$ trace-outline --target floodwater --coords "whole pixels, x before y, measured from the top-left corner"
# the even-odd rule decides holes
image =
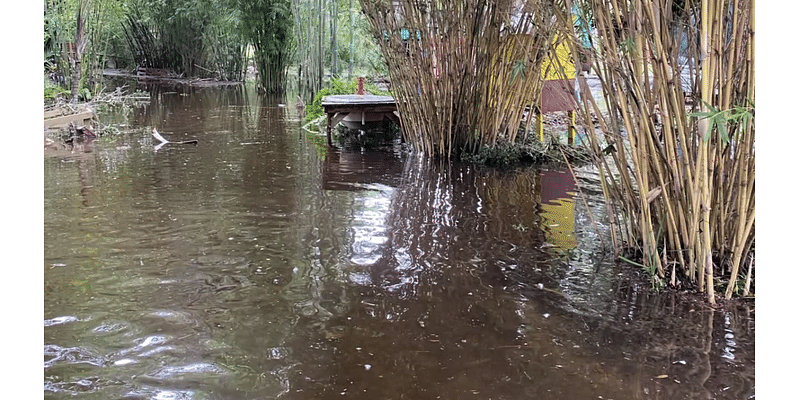
[[[615,264],[603,249],[610,245],[596,175],[589,169],[576,170],[577,183],[568,171],[528,169],[508,172],[426,162],[392,147],[373,151],[326,149],[324,137],[301,130],[296,108],[258,97],[245,87],[197,88],[151,87],[151,104],[107,111],[100,118],[121,133],[44,153],[44,398],[51,399],[743,399],[755,398],[755,308],[753,304],[712,309],[675,292],[651,294],[648,281],[637,270]],[[157,148],[150,134],[153,126],[171,141],[197,139],[198,145],[168,144]]]

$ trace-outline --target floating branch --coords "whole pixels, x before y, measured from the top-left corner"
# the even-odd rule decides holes
[[[162,136],[160,134],[155,127],[154,129],[153,127],[152,135],[161,142],[160,144],[156,145],[157,149],[162,147],[164,145],[169,143],[178,144],[197,144],[198,140],[195,139],[186,141],[181,141],[173,142],[169,141]]]

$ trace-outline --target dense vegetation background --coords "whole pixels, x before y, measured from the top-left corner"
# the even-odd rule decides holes
[[[138,68],[164,69],[175,76],[238,81],[244,80],[249,69],[255,73],[259,90],[272,93],[284,93],[289,85],[295,85],[308,102],[320,88],[326,76],[350,78],[357,74],[370,76],[385,73],[385,67],[358,1],[343,0],[46,0],[44,4],[44,51],[45,101],[53,101],[58,97],[87,100],[97,95],[102,89],[98,83],[105,67],[133,71]]]

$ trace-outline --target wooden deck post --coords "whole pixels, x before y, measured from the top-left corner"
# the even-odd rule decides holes
[[[332,140],[331,136],[332,126],[332,117],[331,113],[326,113],[327,117],[327,125],[326,129],[327,143],[329,147],[332,147]]]

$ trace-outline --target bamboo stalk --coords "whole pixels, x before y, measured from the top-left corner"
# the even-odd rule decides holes
[[[644,259],[641,263],[657,267],[672,265],[670,282],[675,285],[679,270],[697,285],[697,289],[707,295],[710,303],[715,301],[715,281],[728,278],[726,296],[730,295],[738,273],[754,246],[754,141],[752,117],[745,121],[732,119],[730,110],[748,103],[754,95],[752,48],[752,0],[705,0],[687,3],[680,13],[673,13],[672,0],[643,1],[635,0],[623,4],[616,0],[589,0],[599,36],[595,70],[604,90],[603,97],[609,109],[604,115],[589,101],[583,101],[584,122],[592,112],[598,116],[597,126],[607,142],[620,150],[607,156],[599,139],[588,129],[590,147],[596,153],[606,198],[614,204],[608,208],[620,213],[617,231],[625,234],[629,245],[639,246]],[[687,106],[681,77],[686,75],[696,101]],[[661,118],[650,118],[655,109]],[[663,270],[656,268],[660,277]]]
[[[525,105],[535,103],[539,96],[540,84],[538,69],[551,46],[552,24],[548,16],[552,14],[545,3],[531,0],[519,2],[508,0],[489,2],[478,0],[424,4],[410,0],[369,0],[362,3],[375,35],[381,39],[381,49],[388,66],[404,127],[404,134],[415,149],[428,155],[448,158],[463,152],[474,152],[485,146],[493,146],[502,141],[516,141]],[[519,8],[533,10],[527,14],[515,13]],[[402,33],[409,37],[400,39]]]

